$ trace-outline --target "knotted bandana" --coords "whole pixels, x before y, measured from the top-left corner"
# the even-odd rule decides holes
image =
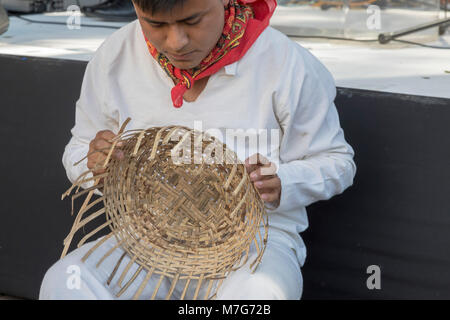
[[[194,85],[195,81],[213,74],[225,66],[235,62],[242,58],[259,36],[269,24],[269,21],[277,5],[276,0],[230,0],[227,8],[225,8],[225,25],[221,36],[216,46],[204,60],[195,68],[188,70],[180,69],[175,67],[164,54],[158,52],[157,50],[144,35],[150,53],[168,75],[177,83],[171,90],[171,95],[174,107],[178,108],[183,105],[183,97],[186,91]]]

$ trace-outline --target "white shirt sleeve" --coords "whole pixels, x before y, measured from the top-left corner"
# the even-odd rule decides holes
[[[89,143],[94,138],[98,131],[105,130],[117,130],[117,121],[107,108],[106,96],[107,80],[107,70],[104,66],[106,62],[102,58],[102,51],[99,49],[87,65],[82,84],[80,96],[76,104],[75,126],[71,129],[72,137],[65,149],[62,160],[64,166],[69,180],[73,183],[82,173],[88,170],[87,165],[87,158],[76,166],[73,165],[78,161],[87,156],[89,149]],[[93,185],[93,181],[82,185],[83,188],[87,188]],[[92,173],[88,175],[92,178]],[[96,191],[97,195],[100,192]]]
[[[280,202],[277,211],[286,211],[295,210],[320,200],[326,200],[340,193],[353,184],[353,179],[356,173],[356,166],[353,160],[354,150],[345,140],[334,101],[336,94],[336,89],[332,75],[320,62],[305,49],[294,43],[295,48],[292,52],[292,56],[287,59],[287,66],[285,72],[285,87],[280,89],[276,109],[279,122],[283,132],[280,148],[280,165],[277,173],[281,181],[282,188]],[[269,209],[276,208],[269,205]]]

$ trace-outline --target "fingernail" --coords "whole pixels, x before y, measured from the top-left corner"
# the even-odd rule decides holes
[[[264,200],[267,200],[268,198],[267,194],[263,194],[262,196],[261,194],[261,198]]]
[[[256,178],[257,176],[257,174],[255,173],[253,173],[249,176],[252,178]]]
[[[260,181],[259,181],[254,184],[258,187],[261,187],[263,183]]]

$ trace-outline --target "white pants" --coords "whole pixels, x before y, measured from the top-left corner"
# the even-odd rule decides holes
[[[39,300],[83,300],[100,299],[104,300],[121,299],[131,299],[145,278],[146,272],[140,272],[137,277],[125,291],[117,299],[116,294],[122,289],[138,268],[138,264],[134,263],[119,286],[117,281],[130,260],[129,256],[124,257],[113,279],[108,286],[107,281],[115,266],[124,251],[120,248],[114,250],[112,254],[102,262],[97,269],[96,264],[105,253],[117,243],[115,238],[111,237],[91,254],[85,262],[80,261],[84,255],[99,239],[85,244],[55,263],[45,274],[40,290]],[[294,251],[275,239],[271,241],[270,237],[260,265],[252,275],[249,266],[256,256],[256,251],[252,245],[247,263],[236,271],[231,273],[223,282],[218,291],[216,299],[223,300],[297,300],[301,298],[303,286],[303,281],[299,264]],[[152,276],[138,299],[150,299],[161,275],[156,274]],[[155,299],[164,299],[169,291],[171,284],[171,279],[165,277],[156,295]],[[186,284],[185,280],[178,282],[172,295],[171,299],[179,299]],[[192,281],[184,299],[192,299],[197,283]],[[201,287],[198,299],[203,299],[206,292],[206,285]]]

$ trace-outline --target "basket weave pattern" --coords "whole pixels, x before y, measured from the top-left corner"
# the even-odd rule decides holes
[[[82,175],[63,196],[68,195],[74,188],[78,188],[73,198],[89,193],[75,220],[74,226],[65,240],[64,256],[75,232],[97,217],[104,214],[107,222],[83,238],[78,247],[102,228],[109,227],[112,231],[83,256],[83,262],[103,243],[113,235],[117,241],[116,248],[120,246],[131,259],[130,263],[137,263],[140,271],[147,271],[146,277],[133,297],[138,299],[151,276],[160,277],[151,298],[155,297],[163,278],[171,279],[171,287],[166,298],[170,298],[178,281],[185,281],[182,300],[194,279],[197,285],[193,299],[197,299],[200,287],[207,285],[205,299],[213,299],[224,278],[247,262],[250,246],[254,244],[259,254],[250,266],[254,272],[262,257],[267,241],[268,222],[264,204],[249,178],[244,165],[237,158],[236,154],[215,138],[182,126],[168,126],[120,132],[109,152],[110,156],[118,141],[122,143],[123,158],[119,160],[109,156],[104,166],[107,172],[87,179],[90,170]],[[200,154],[193,148],[192,138],[201,140],[202,151],[214,145],[214,153]],[[94,189],[103,187],[103,196],[89,204]],[[103,208],[82,219],[93,205],[103,201]],[[95,179],[94,187],[79,192],[81,184]],[[187,156],[181,158],[183,163],[174,163],[174,156],[187,151]],[[225,161],[216,161],[217,149],[221,152]],[[110,282],[122,260],[120,258],[110,277]],[[130,266],[126,267],[119,280],[120,284]],[[112,253],[111,249],[102,258],[98,265]],[[122,294],[131,283],[127,283],[117,295]],[[260,231],[260,225],[264,226],[264,237]],[[103,185],[96,184],[103,178]],[[213,286],[214,281],[218,281],[218,286]]]

